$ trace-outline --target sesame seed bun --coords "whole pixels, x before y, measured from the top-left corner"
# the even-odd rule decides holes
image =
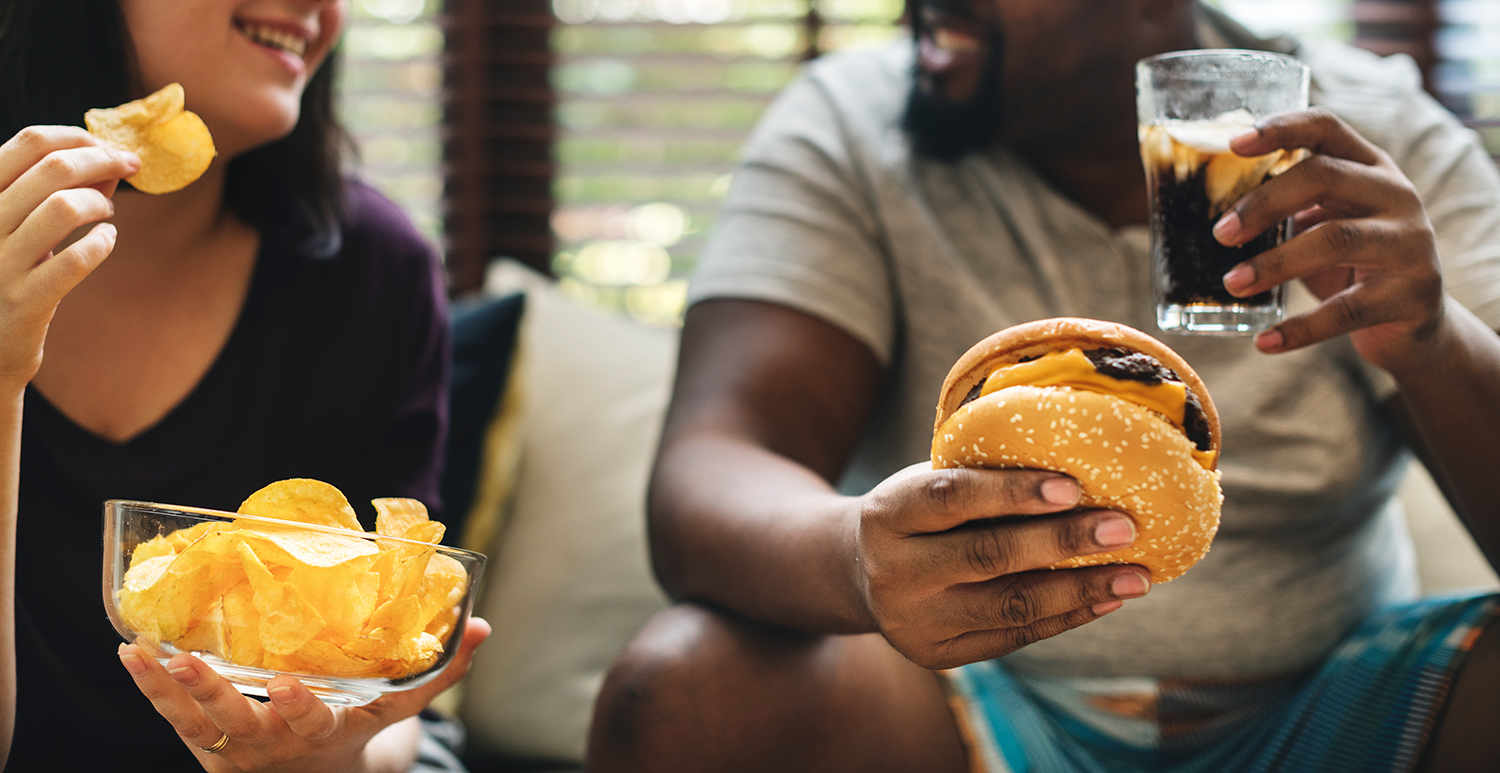
[[[1004,329],[977,344],[957,360],[946,379],[937,407],[932,454],[933,468],[970,467],[1047,469],[1068,474],[1081,484],[1080,507],[1119,510],[1134,519],[1138,535],[1133,545],[1121,550],[1066,559],[1053,569],[1125,562],[1148,568],[1155,583],[1175,579],[1206,554],[1218,526],[1222,496],[1215,467],[1221,440],[1219,418],[1204,384],[1188,363],[1163,343],[1131,327],[1094,320],[1058,317]],[[1074,347],[1083,349],[1120,348],[1148,355],[1176,373],[1184,385],[1196,395],[1210,430],[1212,458],[1207,468],[1194,457],[1195,444],[1163,414],[1109,394],[1062,386],[1011,386],[963,403],[969,392],[997,368]]]

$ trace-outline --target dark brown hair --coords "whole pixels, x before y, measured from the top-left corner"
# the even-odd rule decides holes
[[[133,50],[116,0],[5,0],[0,3],[0,142],[27,126],[40,124],[81,125],[86,109],[114,105],[144,96]],[[339,54],[335,50],[312,77],[302,95],[300,119],[290,135],[247,152],[229,162],[226,180],[226,204],[240,217],[261,231],[275,222],[281,228],[290,217],[300,225],[292,235],[294,248],[324,255],[337,251],[344,190],[341,159],[349,145],[348,136],[337,120],[333,101]]]

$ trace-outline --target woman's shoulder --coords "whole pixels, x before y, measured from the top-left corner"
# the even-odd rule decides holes
[[[340,219],[342,242],[340,252],[344,254],[365,254],[393,260],[415,261],[425,265],[436,262],[437,257],[432,245],[416,228],[407,214],[401,207],[365,181],[349,177],[345,182],[344,206]]]
[[[261,281],[267,288],[279,288],[268,297],[305,297],[321,299],[317,305],[340,309],[342,314],[364,314],[366,309],[378,309],[381,317],[402,318],[411,314],[430,314],[447,295],[444,267],[430,240],[418,231],[403,209],[368,183],[351,177],[345,183],[336,233],[328,246],[317,251],[291,244],[273,230],[263,245]],[[281,229],[293,230],[294,223],[282,222]]]

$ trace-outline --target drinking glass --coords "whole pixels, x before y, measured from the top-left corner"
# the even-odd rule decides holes
[[[1141,60],[1136,67],[1140,148],[1150,195],[1153,290],[1158,328],[1169,332],[1216,335],[1247,335],[1276,325],[1285,315],[1285,286],[1280,286],[1247,298],[1233,297],[1224,287],[1222,277],[1234,266],[1284,242],[1291,228],[1290,219],[1271,227],[1240,247],[1221,246],[1211,232],[1218,219],[1243,196],[1305,157],[1304,150],[1280,150],[1257,157],[1241,157],[1229,150],[1229,141],[1269,114],[1308,107],[1309,69],[1293,57],[1258,51],[1212,49],[1169,53]]]

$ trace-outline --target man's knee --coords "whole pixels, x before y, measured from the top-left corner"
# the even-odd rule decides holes
[[[777,670],[796,670],[797,653],[819,637],[780,632],[738,620],[700,606],[678,605],[658,614],[632,640],[610,670],[596,702],[589,741],[590,770],[631,769],[633,762],[689,757],[693,746],[724,750],[737,745],[734,735],[742,720],[784,697],[774,683],[794,683],[791,673],[775,679]]]

